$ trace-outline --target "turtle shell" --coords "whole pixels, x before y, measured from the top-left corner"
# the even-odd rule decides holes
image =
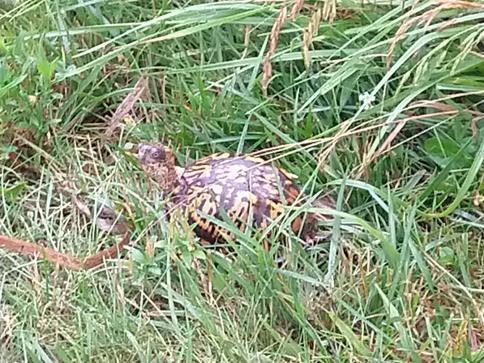
[[[206,243],[215,243],[223,237],[234,238],[227,230],[207,219],[205,215],[212,216],[222,220],[224,211],[240,230],[244,230],[250,217],[253,227],[264,228],[284,212],[284,206],[294,204],[301,192],[293,181],[294,177],[281,168],[276,168],[262,159],[248,156],[235,156],[228,153],[218,153],[201,159],[186,167],[184,171],[179,178],[179,183],[173,194],[173,202],[185,209],[190,224],[195,224],[195,233]],[[310,226],[308,220],[303,224],[302,216],[298,216],[291,222],[291,228],[295,234],[301,233],[303,238]]]

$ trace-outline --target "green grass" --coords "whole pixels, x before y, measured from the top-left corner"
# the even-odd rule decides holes
[[[323,20],[310,48],[311,66],[304,68],[303,33],[315,8],[307,7],[284,24],[271,62],[273,70],[267,93],[261,87],[262,62],[270,44],[271,29],[282,2],[94,1],[25,0],[0,2],[0,234],[43,244],[82,258],[116,242],[117,238],[100,231],[72,202],[73,193],[95,213],[106,200],[125,214],[134,226],[133,245],[122,259],[111,260],[91,272],[66,271],[44,262],[0,251],[0,362],[59,362],[480,362],[484,361],[484,96],[484,10],[447,1],[448,8],[438,11],[435,2],[337,2],[338,15],[332,23]],[[155,187],[150,188],[125,148],[129,143],[160,138],[174,145],[180,163],[219,151],[244,152],[262,151],[298,177],[309,198],[331,190],[338,201],[334,221],[321,226],[333,236],[313,250],[303,251],[292,235],[292,251],[283,250],[288,263],[279,269],[273,262],[274,251],[264,252],[258,235],[239,233],[231,262],[194,244],[188,226],[182,229],[161,221],[163,204]],[[119,135],[111,139],[102,137],[110,117],[141,76],[148,80],[149,96],[136,104]],[[204,294],[199,275],[205,273],[208,262],[212,268],[213,300]],[[287,235],[291,215],[271,227]],[[193,270],[188,260],[192,255],[203,256],[201,271]],[[360,96],[367,93],[375,99],[366,108]],[[404,20],[412,23],[400,37],[398,30]],[[391,60],[387,67],[387,54],[394,44]],[[293,214],[312,209],[308,205]]]

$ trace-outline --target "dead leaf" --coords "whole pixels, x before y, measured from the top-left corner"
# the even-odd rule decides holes
[[[137,82],[132,91],[128,93],[128,94],[117,108],[115,112],[111,118],[109,125],[106,130],[105,133],[107,137],[111,137],[117,129],[121,126],[121,122],[124,118],[130,112],[137,101],[142,98],[145,93],[147,92],[148,86],[146,78],[140,78]]]
[[[475,117],[471,120],[471,124],[470,124],[472,135],[476,143],[478,144],[480,140],[480,133],[478,125],[478,121],[483,120],[484,118],[484,117],[480,116],[482,117]]]
[[[95,222],[99,229],[110,234],[117,235],[126,233],[130,230],[130,226],[128,221],[123,215],[118,213],[111,208],[105,205],[102,206],[96,218],[93,218],[92,214],[87,204],[79,199],[76,195],[72,195],[72,199],[79,211]]]
[[[74,203],[79,210],[79,211],[85,215],[89,218],[91,218],[91,214],[89,208],[86,203],[83,202],[76,197],[77,196],[72,195],[72,199]]]
[[[129,231],[130,227],[128,222],[126,218],[120,214],[116,213],[114,210],[104,205],[101,209],[99,214],[96,219],[96,224],[101,230],[110,234],[123,234]]]

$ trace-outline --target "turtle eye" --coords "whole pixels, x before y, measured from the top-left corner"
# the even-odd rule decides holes
[[[152,155],[153,159],[154,159],[158,161],[164,160],[165,156],[165,154],[164,150],[158,149],[154,151]]]

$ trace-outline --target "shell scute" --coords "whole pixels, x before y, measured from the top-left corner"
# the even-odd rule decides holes
[[[190,223],[195,223],[195,233],[201,238],[211,243],[215,242],[224,235],[233,238],[233,233],[227,231],[202,217],[203,213],[221,219],[220,208],[223,208],[238,229],[244,230],[247,225],[249,216],[252,212],[252,222],[255,227],[265,228],[275,219],[284,213],[285,205],[294,204],[299,195],[299,188],[294,184],[291,174],[267,164],[263,159],[246,156],[232,156],[227,153],[220,153],[203,158],[186,167],[179,183],[185,187],[175,189],[176,199],[185,201],[184,206],[187,212]],[[302,227],[302,220],[298,216],[291,224],[292,231],[299,233]]]

